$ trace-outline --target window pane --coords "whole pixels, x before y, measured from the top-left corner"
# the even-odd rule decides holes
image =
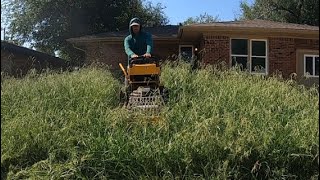
[[[248,55],[248,40],[244,39],[232,39],[231,42],[232,49],[231,53],[235,55]]]
[[[242,70],[248,69],[247,68],[247,57],[237,57],[233,56],[232,59],[232,66],[235,66],[236,64],[241,67],[239,68]]]
[[[255,56],[266,56],[266,42],[264,41],[252,41],[252,55]]]
[[[313,75],[313,57],[305,57],[306,59],[305,60],[306,70],[305,74],[312,75]]]
[[[180,50],[182,59],[187,60],[191,60],[192,56],[192,47],[180,47]]]
[[[319,76],[319,57],[315,57],[315,75]]]
[[[264,58],[253,57],[252,59],[252,63],[251,70],[252,72],[261,73],[266,73],[266,59]]]

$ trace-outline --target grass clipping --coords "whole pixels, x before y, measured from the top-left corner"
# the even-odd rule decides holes
[[[319,96],[317,90],[312,88],[308,90],[298,86],[290,80],[286,81],[271,77],[255,76],[236,70],[219,71],[213,67],[192,71],[188,64],[181,63],[177,65],[167,64],[163,66],[161,80],[170,93],[169,101],[162,110],[160,117],[155,122],[142,115],[132,115],[118,105],[118,94],[122,83],[117,80],[107,71],[100,68],[84,68],[79,71],[36,75],[30,74],[22,79],[4,78],[1,83],[1,179],[19,179],[23,178],[38,179],[170,179],[232,179],[279,178],[318,179],[319,151],[318,108]]]

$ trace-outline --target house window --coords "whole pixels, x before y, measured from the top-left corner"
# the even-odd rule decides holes
[[[266,46],[266,41],[264,40],[251,40],[251,44],[250,42],[251,48],[251,58],[250,64],[251,68],[250,69],[252,73],[255,73],[266,74],[267,61],[266,52],[267,51]]]
[[[194,50],[193,45],[180,45],[179,48],[180,59],[186,60],[187,61],[191,61],[194,55]]]
[[[242,70],[243,70],[247,69],[248,59],[248,40],[246,39],[232,39],[231,42],[231,50],[232,66],[239,65]]]
[[[258,40],[238,39],[231,39],[231,60],[232,66],[239,65],[242,70],[248,70],[252,73],[259,74],[267,74],[267,41],[265,40]]]
[[[304,75],[308,77],[319,77],[319,55],[304,55]]]

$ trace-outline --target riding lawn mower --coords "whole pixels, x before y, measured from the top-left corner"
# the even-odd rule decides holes
[[[140,56],[136,58],[131,58],[128,63],[127,71],[120,62],[119,65],[123,72],[125,77],[125,81],[124,86],[120,93],[120,101],[126,108],[130,110],[137,111],[152,112],[152,114],[159,113],[162,106],[167,102],[168,98],[168,92],[166,88],[160,83],[160,78],[161,70],[158,59],[154,57],[147,58]]]

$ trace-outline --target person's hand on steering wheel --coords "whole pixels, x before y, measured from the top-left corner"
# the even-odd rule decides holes
[[[149,53],[145,53],[143,56],[143,57],[148,58],[152,57],[151,56],[151,54]]]
[[[133,54],[132,53],[131,58],[137,58],[140,57],[136,54]]]

